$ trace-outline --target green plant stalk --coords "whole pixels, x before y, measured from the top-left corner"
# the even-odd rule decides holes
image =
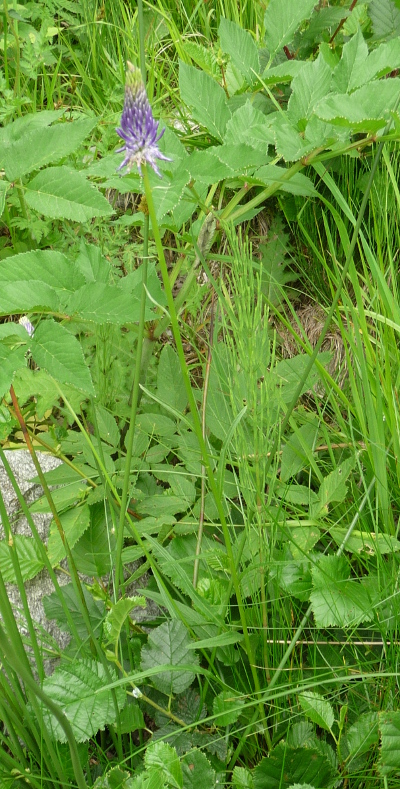
[[[89,635],[92,654],[97,657],[104,667],[108,680],[110,680],[109,668],[108,663],[95,635],[92,626],[80,579],[61,522],[45,477],[39,462],[28,432],[26,426],[21,410],[12,385],[10,392],[16,415],[22,430],[26,444],[30,453],[50,508],[52,514],[60,535],[64,548],[65,548],[72,579],[77,596],[81,606],[81,612]],[[119,721],[119,711],[116,696],[113,692],[113,702],[116,714],[116,720]],[[116,744],[117,750],[122,756],[121,743],[121,738],[119,738]]]
[[[23,187],[21,179],[17,179],[19,180],[15,183],[15,189],[16,187],[22,214],[24,218],[28,223],[29,219],[29,216],[24,197],[23,191]]]
[[[6,37],[7,23],[9,26],[12,34],[15,40],[15,59],[16,67],[15,71],[14,94],[16,97],[19,93],[20,87],[20,44],[18,35],[15,29],[14,20],[9,16],[7,0],[3,0],[4,28],[4,33],[5,39],[4,44],[6,46]],[[5,46],[4,47],[5,57],[7,61],[7,52]],[[19,106],[19,113],[21,116],[21,109]],[[8,63],[7,65],[7,71],[8,69]]]
[[[24,676],[19,670],[15,661],[7,661],[9,667],[14,674],[17,673],[22,677],[26,688],[25,675],[34,681],[31,667],[26,654],[20,633],[16,624],[12,608],[7,593],[2,574],[0,573],[0,611],[12,645],[13,652],[22,656],[19,660],[19,664],[23,670]],[[46,729],[43,733],[44,739],[47,747],[47,751],[42,751],[45,757],[46,765],[50,775],[55,776],[62,777],[62,769],[56,754],[51,740]],[[18,697],[18,702],[21,710],[25,713],[26,702],[18,679],[16,676],[16,686],[14,690]],[[33,725],[31,728],[40,755],[42,747],[41,738]],[[32,701],[33,708],[38,721],[40,720],[40,712],[35,697]],[[0,632],[4,632],[1,626]]]
[[[21,598],[30,636],[37,669],[40,681],[43,681],[44,675],[43,663],[35,630],[29,608],[25,587],[23,580],[19,561],[9,519],[4,502],[3,496],[0,489],[0,516],[9,550],[18,588]]]
[[[312,612],[312,606],[310,605],[305,614],[284,655],[279,665],[278,666],[272,679],[268,686],[268,692],[275,686],[296,644],[299,639],[304,628]],[[338,549],[334,555],[340,557],[345,549],[347,543],[350,538],[353,531],[369,498],[369,496],[376,482],[376,478],[373,477],[354,516],[352,521],[342,542]]]
[[[268,690],[263,699],[266,704],[271,700],[269,693],[276,685],[292,653],[295,648],[306,625],[312,613],[312,605],[310,604],[288,646],[271,680],[268,685]],[[355,515],[341,544],[335,554],[337,556],[341,556],[368,500],[373,487],[376,481],[375,477],[373,477]],[[240,754],[246,740],[246,736],[252,732],[256,718],[256,713],[246,728],[231,759],[228,769],[232,770]]]
[[[123,582],[122,554],[124,538],[124,530],[130,482],[130,473],[137,413],[140,397],[140,384],[141,380],[146,306],[148,266],[148,250],[149,216],[145,213],[143,229],[143,252],[142,283],[139,324],[133,385],[131,399],[131,409],[129,426],[126,443],[126,449],[125,468],[120,507],[120,514],[117,537],[114,586],[115,594],[118,598],[121,577]],[[138,0],[138,16],[140,63],[143,84],[146,84],[145,48],[144,35],[143,0]],[[148,356],[147,365],[149,360]]]
[[[223,508],[221,498],[219,493],[203,436],[201,423],[188,372],[180,333],[178,320],[171,288],[161,239],[158,226],[146,164],[143,169],[143,178],[146,198],[159,260],[159,264],[170,314],[172,330],[176,346],[193,422],[194,431],[198,440],[203,462],[207,475],[211,491],[214,497],[222,529],[229,562],[233,585],[236,596],[244,637],[245,645],[251,669],[256,692],[260,694],[260,686],[252,647],[248,631],[244,606],[235,564],[230,535]]]
[[[3,450],[0,445],[0,459],[16,494],[22,510],[28,522],[36,543],[56,591],[57,592],[67,621],[73,635],[78,645],[82,643],[81,639],[76,628],[75,624],[58,583],[57,577],[50,563],[47,552],[40,537],[25,500],[19,488],[14,475]]]
[[[142,268],[142,285],[138,337],[137,341],[135,367],[131,403],[130,420],[126,443],[125,467],[120,506],[120,513],[117,537],[114,586],[116,595],[118,596],[121,578],[123,583],[122,560],[121,561],[124,538],[124,530],[130,482],[130,473],[137,414],[139,400],[142,369],[142,362],[145,325],[145,317],[147,293],[146,289],[148,268],[147,260],[148,252],[148,236],[149,218],[145,216],[144,229],[143,252],[144,260]]]
[[[206,215],[198,237],[198,245],[194,244],[195,248],[195,256],[194,260],[182,286],[174,300],[176,313],[178,313],[188,294],[198,273],[199,264],[203,262],[205,256],[211,247],[215,236],[215,231],[217,223],[210,209]],[[158,339],[167,328],[170,322],[170,317],[167,313],[163,318],[158,321],[153,331],[153,338]],[[185,260],[178,260],[173,269],[169,278],[172,288],[183,264]],[[213,185],[207,197],[207,201],[211,201],[215,190]],[[209,230],[210,227],[215,229]]]
[[[317,149],[314,154],[310,154],[306,162],[299,161],[283,172],[282,177],[279,181],[273,183],[244,205],[239,207],[236,211],[233,210],[244,196],[248,193],[249,189],[253,184],[247,186],[238,191],[223,210],[219,220],[229,220],[233,221],[240,218],[241,216],[267,199],[280,189],[281,183],[288,180],[310,162],[313,155],[317,156],[321,149]]]
[[[64,547],[66,552],[73,582],[78,596],[81,602],[83,616],[87,625],[91,640],[91,648],[94,656],[96,652],[96,648],[93,640],[93,631],[90,622],[89,614],[83,592],[82,587],[63,527],[61,522],[45,477],[39,462],[28,432],[26,428],[26,424],[19,406],[13,387],[11,385],[10,392],[16,415],[23,433],[26,444],[29,451],[50,508],[53,517],[57,527]]]
[[[280,434],[283,435],[286,429],[294,409],[301,394],[304,384],[308,377],[315,363],[339,302],[342,290],[351,266],[353,256],[372,185],[375,176],[385,143],[381,141],[376,152],[370,174],[352,236],[342,273],[341,278],[323,327],[313,352],[309,359],[308,363],[300,381],[292,401],[289,405],[281,426]],[[272,461],[278,449],[280,438],[278,434],[275,440],[266,464],[265,475],[268,474]],[[400,94],[392,111],[395,112],[400,102]],[[391,120],[387,127],[390,128]]]
[[[31,674],[23,663],[7,638],[2,626],[0,624],[0,648],[8,663],[12,665],[21,677],[25,686],[29,688],[34,695],[42,701],[42,702],[56,718],[62,727],[66,736],[70,749],[72,763],[77,784],[80,789],[87,789],[87,785],[84,776],[79,757],[76,741],[70,724],[68,720],[59,708],[34,680]]]
[[[7,12],[8,9],[7,4],[7,0],[3,0],[3,26],[4,30],[3,34],[4,38],[4,72],[6,87],[7,91],[9,88],[9,81],[8,58],[7,50],[8,48],[8,41]]]
[[[146,543],[143,539],[134,520],[133,521],[128,512],[126,514],[126,521],[133,537],[141,548],[145,557],[165,596],[174,612],[175,617],[181,620],[194,638],[196,638],[195,634],[170,595],[161,573],[154,558],[150,552]],[[87,443],[98,463],[102,466],[101,461],[95,449],[78,416],[69,402],[66,398],[60,386],[55,382],[60,395]],[[120,497],[106,469],[102,467],[103,476],[107,481],[108,486],[118,506],[121,505]],[[202,654],[212,667],[214,658],[210,658],[205,650]],[[115,683],[110,683],[108,687],[116,687]],[[151,543],[151,539],[149,536],[146,541]],[[149,396],[153,394],[148,392]],[[152,398],[158,401],[157,398]]]

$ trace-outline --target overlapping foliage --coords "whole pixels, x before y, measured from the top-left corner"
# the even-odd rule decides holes
[[[94,786],[98,789],[190,789],[197,786],[257,789],[395,786],[400,768],[399,717],[396,699],[398,607],[398,335],[400,324],[396,254],[399,201],[396,145],[399,135],[400,12],[396,0],[318,4],[305,0],[270,0],[265,11],[240,2],[207,12],[181,0],[178,13],[166,2],[147,9],[144,19],[153,107],[165,118],[160,179],[148,173],[154,212],[143,180],[135,172],[118,178],[115,127],[122,105],[122,76],[126,58],[139,60],[136,15],[122,3],[112,8],[50,0],[40,4],[4,8],[0,204],[4,229],[0,247],[0,434],[5,448],[28,444],[45,494],[29,508],[16,485],[16,494],[33,536],[15,533],[0,492],[0,608],[1,618],[0,779],[5,786]],[[46,617],[71,637],[63,652],[53,643],[49,655],[61,658],[56,668],[45,677],[46,644],[31,617],[23,585],[47,571],[56,589],[43,600]],[[342,347],[336,367],[330,349],[315,347],[301,322],[301,292],[307,288],[315,299],[323,290],[337,306],[329,329]],[[26,628],[21,637],[5,584],[19,585]],[[47,546],[43,546],[32,517],[36,513],[52,514]],[[44,475],[36,459],[40,449],[59,457],[61,466]],[[362,201],[374,156],[378,168],[367,206]],[[157,619],[142,621],[146,600],[159,605]],[[311,284],[301,272],[301,257],[318,272]],[[131,371],[137,358],[141,365],[138,387]],[[169,280],[160,285],[166,250]],[[59,570],[69,573],[69,584],[59,586]],[[17,321],[27,314],[32,332]],[[285,354],[289,336],[297,351]],[[3,449],[0,458],[14,481]],[[152,218],[148,240],[146,214]]]

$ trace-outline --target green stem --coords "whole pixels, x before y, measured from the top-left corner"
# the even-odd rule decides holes
[[[0,491],[0,520],[3,526],[6,540],[7,542],[12,563],[16,581],[21,598],[25,617],[27,624],[33,650],[36,666],[40,681],[44,680],[44,673],[43,662],[34,625],[32,620],[19,560],[15,542],[1,490]]]
[[[225,516],[222,502],[215,478],[214,470],[210,462],[205,440],[203,436],[201,423],[188,372],[181,338],[176,310],[160,235],[156,215],[149,178],[146,166],[143,166],[143,179],[147,203],[157,250],[159,263],[169,310],[172,330],[180,363],[183,378],[193,422],[193,428],[198,441],[211,492],[212,492],[216,505],[224,538],[233,584],[238,606],[244,637],[245,647],[251,668],[256,693],[260,693],[260,686],[252,647],[248,631],[245,612],[239,580],[237,574],[229,530]]]
[[[130,483],[130,474],[134,440],[141,379],[143,344],[147,293],[146,289],[147,285],[148,265],[147,261],[148,253],[148,239],[149,217],[145,214],[144,228],[142,278],[142,285],[140,309],[139,328],[137,343],[133,386],[129,429],[126,442],[126,451],[124,477],[122,490],[119,522],[117,538],[115,569],[115,594],[118,596],[121,577],[123,583],[122,553],[124,538],[124,531]]]
[[[45,705],[58,721],[63,729],[70,748],[72,763],[77,784],[79,789],[87,789],[87,785],[84,776],[80,762],[78,750],[75,738],[72,729],[71,724],[59,708],[34,680],[31,674],[20,659],[7,638],[2,626],[0,624],[0,648],[8,663],[13,666],[23,681],[25,686],[29,688],[34,694]]]
[[[294,409],[302,392],[304,384],[308,377],[315,363],[328,330],[330,326],[338,304],[353,258],[355,248],[362,223],[374,177],[377,170],[385,142],[381,142],[378,147],[374,160],[357,219],[353,232],[344,266],[342,272],[341,278],[323,327],[313,352],[309,359],[304,372],[275,439],[268,458],[265,470],[265,474],[267,477],[271,464],[275,457],[281,438],[286,429]],[[395,112],[400,102],[400,95],[393,111]]]
[[[104,668],[108,680],[110,680],[110,675],[108,663],[95,635],[84,595],[82,586],[62,524],[46,480],[29,435],[13,386],[11,386],[10,391],[11,396],[16,415],[23,433],[24,438],[37,472],[55,522],[65,549],[72,580],[77,597],[80,603],[80,608],[90,640],[91,650],[94,657],[97,656]],[[117,722],[119,719],[119,710],[115,693],[112,693]],[[121,743],[121,739],[116,743],[118,753],[122,759]]]

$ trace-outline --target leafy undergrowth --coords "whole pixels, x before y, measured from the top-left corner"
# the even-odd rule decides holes
[[[110,789],[187,789],[224,786],[236,789],[368,789],[398,786],[400,770],[400,715],[397,674],[399,607],[399,330],[399,123],[400,13],[395,0],[318,4],[311,0],[270,0],[268,5],[226,2],[211,11],[185,0],[176,5],[165,0],[141,14],[120,1],[111,6],[48,0],[4,8],[2,33],[4,68],[1,75],[0,282],[0,456],[31,534],[10,519],[1,490],[0,589],[0,785]],[[165,131],[159,142],[161,179],[149,165],[120,176],[115,129],[121,118],[125,61],[140,62],[140,41],[145,43],[149,97]],[[5,449],[28,448],[44,494],[29,507],[15,480]],[[32,618],[29,603],[46,575],[55,589],[42,599],[47,623],[67,635],[65,648]],[[60,459],[60,466],[43,474],[39,461],[43,451]],[[36,514],[50,516],[46,545],[36,529]],[[9,604],[8,584],[19,587],[21,608]]]

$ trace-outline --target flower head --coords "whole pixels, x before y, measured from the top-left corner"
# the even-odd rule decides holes
[[[29,336],[32,337],[34,333],[34,327],[26,315],[24,315],[19,318],[19,324],[23,326],[26,330]]]
[[[159,122],[154,119],[143,82],[140,70],[128,61],[127,66],[124,105],[121,118],[121,125],[116,130],[118,135],[125,141],[125,145],[116,152],[124,151],[126,155],[118,170],[126,166],[128,173],[136,163],[140,174],[142,164],[149,164],[161,178],[160,173],[156,163],[156,159],[172,161],[161,153],[157,144],[166,129],[158,133]]]

